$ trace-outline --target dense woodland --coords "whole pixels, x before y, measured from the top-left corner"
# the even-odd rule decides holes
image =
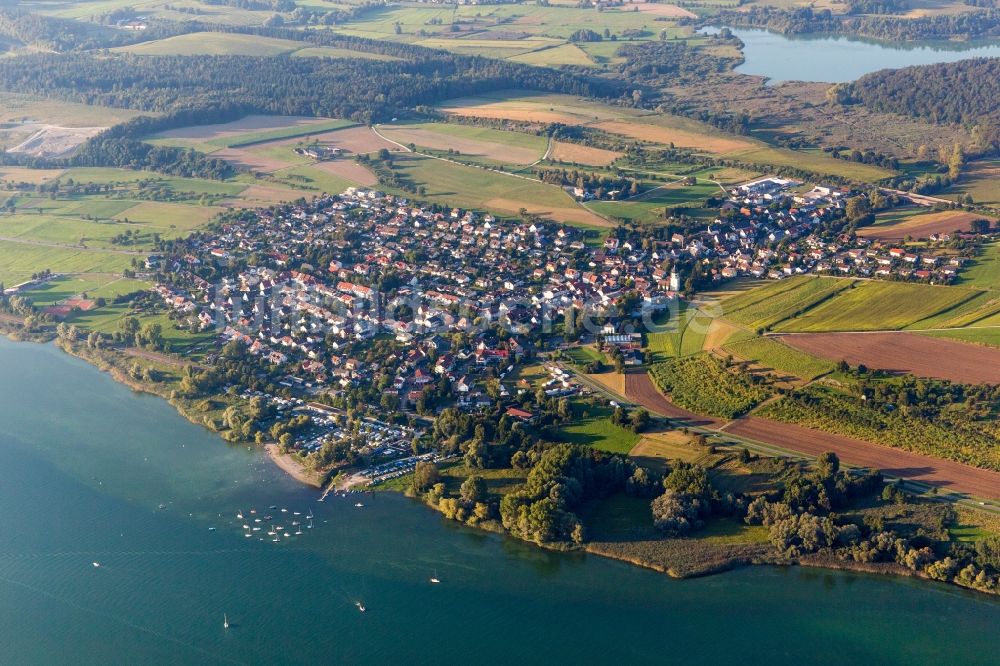
[[[841,33],[886,40],[929,40],[959,37],[970,39],[980,39],[1000,36],[1000,10],[990,9],[974,12],[949,15],[938,15],[910,18],[882,15],[860,15],[842,16],[833,14],[829,9],[815,10],[809,7],[793,9],[780,9],[764,6],[754,6],[746,11],[724,10],[710,20],[711,24],[723,24],[736,27],[748,27],[763,28],[785,34]],[[860,4],[862,9],[869,4],[876,6],[885,4],[884,1]]]
[[[979,58],[961,61],[891,70],[883,70],[866,75],[849,85],[846,90],[850,99],[877,111],[909,115],[939,123],[975,123],[984,121],[996,125],[1000,120],[1000,59]],[[920,80],[920,86],[914,85],[914,80]]]
[[[415,62],[228,56],[185,57],[97,56],[85,54],[36,54],[0,61],[0,85],[2,89],[87,103],[159,112],[235,104],[255,113],[337,117],[366,122],[386,120],[414,107],[444,99],[509,88],[603,96],[616,93],[617,84],[541,68],[478,57],[438,53]]]
[[[662,41],[658,42],[642,42],[625,44],[618,49],[617,54],[627,60],[616,68],[622,79],[634,84],[639,83],[653,87],[673,86],[688,80],[702,81],[714,74],[726,72],[740,63],[740,58],[717,56],[681,43]]]

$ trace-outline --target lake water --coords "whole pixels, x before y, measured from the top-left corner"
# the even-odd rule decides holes
[[[977,57],[1000,57],[1000,43],[976,42],[965,43],[955,42],[917,43],[881,42],[841,36],[788,36],[761,29],[731,28],[732,33],[744,42],[744,62],[734,70],[744,74],[769,77],[771,83],[791,81],[829,82],[833,83],[853,81],[865,74],[879,70],[957,61]],[[718,32],[718,28],[707,28],[702,31],[709,34]]]
[[[598,557],[550,553],[495,535],[464,528],[401,496],[379,495],[356,509],[353,498],[316,503],[317,492],[297,485],[257,452],[226,445],[217,437],[184,421],[165,401],[135,394],[86,364],[52,347],[0,341],[0,664],[217,663],[537,663],[542,662],[717,663],[737,657],[740,663],[995,663],[1000,603],[946,586],[821,570],[753,568],[685,582]],[[235,512],[253,507],[290,527],[293,512],[315,512],[315,528],[277,543],[244,538]],[[287,515],[266,507],[288,507]],[[224,612],[233,626],[223,630]],[[436,572],[442,584],[427,581]]]

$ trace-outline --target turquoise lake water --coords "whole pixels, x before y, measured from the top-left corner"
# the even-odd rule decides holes
[[[628,663],[739,664],[866,663],[891,664],[996,663],[1000,603],[955,588],[909,580],[794,568],[750,568],[704,579],[675,581],[653,572],[592,556],[549,553],[512,540],[445,522],[437,513],[397,495],[343,499],[316,503],[317,492],[297,485],[257,452],[230,445],[184,420],[164,400],[135,394],[86,364],[52,347],[0,340],[0,664],[451,663]],[[276,543],[245,538],[236,513],[253,507],[289,526],[294,512],[315,512],[314,529]],[[224,612],[233,626],[223,629]],[[436,572],[442,584],[428,583]]]
[[[746,61],[734,70],[747,75],[767,76],[774,83],[785,81],[829,82],[834,83],[853,81],[865,74],[879,70],[957,61],[975,57],[1000,57],[1000,43],[968,42],[902,43],[885,42],[838,36],[787,36],[761,29],[731,28],[732,33],[744,42],[743,54]],[[705,28],[706,33],[718,32],[718,28]]]

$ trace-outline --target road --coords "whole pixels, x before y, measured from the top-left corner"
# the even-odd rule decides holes
[[[947,492],[930,497],[1000,514],[1000,473],[828,433],[754,417],[739,419],[729,422],[696,414],[672,404],[656,389],[644,371],[632,371],[626,375],[626,396],[620,396],[603,385],[598,389],[600,393],[625,405],[640,404],[654,414],[666,417],[698,434],[702,434],[720,444],[736,444],[763,455],[793,457],[810,460],[827,451],[835,451],[845,466],[879,468],[887,478],[905,479],[905,487],[912,492],[925,493],[934,488],[942,488]],[[586,378],[566,366],[582,383]],[[994,500],[983,504],[978,498]]]

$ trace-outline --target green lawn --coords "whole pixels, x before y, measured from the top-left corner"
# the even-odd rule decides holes
[[[993,328],[978,328],[974,326],[968,328],[945,331],[929,331],[924,334],[939,337],[993,346],[1000,347],[1000,321]]]
[[[58,277],[25,292],[25,296],[29,298],[36,306],[45,307],[66,299],[85,294],[90,298],[104,297],[109,300],[119,295],[133,292],[142,289],[148,289],[151,284],[145,281],[124,278],[103,274],[90,275],[82,274],[80,275]]]
[[[581,208],[559,187],[531,180],[498,174],[485,169],[463,166],[414,154],[406,154],[395,157],[399,173],[416,185],[424,184],[428,192],[421,198],[444,205],[495,212],[502,214],[516,214],[521,207],[539,215],[581,226],[606,226],[603,220]]]
[[[1000,241],[994,241],[983,246],[973,263],[959,274],[960,278],[960,284],[981,289],[1000,290]]]
[[[0,281],[9,286],[28,280],[32,274],[48,268],[56,273],[120,273],[131,265],[131,256],[117,253],[92,250],[60,248],[26,244],[8,241],[0,241]]]
[[[628,453],[640,439],[640,435],[610,423],[610,417],[613,410],[609,407],[594,405],[587,405],[580,401],[574,401],[572,405],[574,415],[570,424],[562,427],[559,432],[564,441],[574,444],[591,446],[596,449],[616,453]]]

